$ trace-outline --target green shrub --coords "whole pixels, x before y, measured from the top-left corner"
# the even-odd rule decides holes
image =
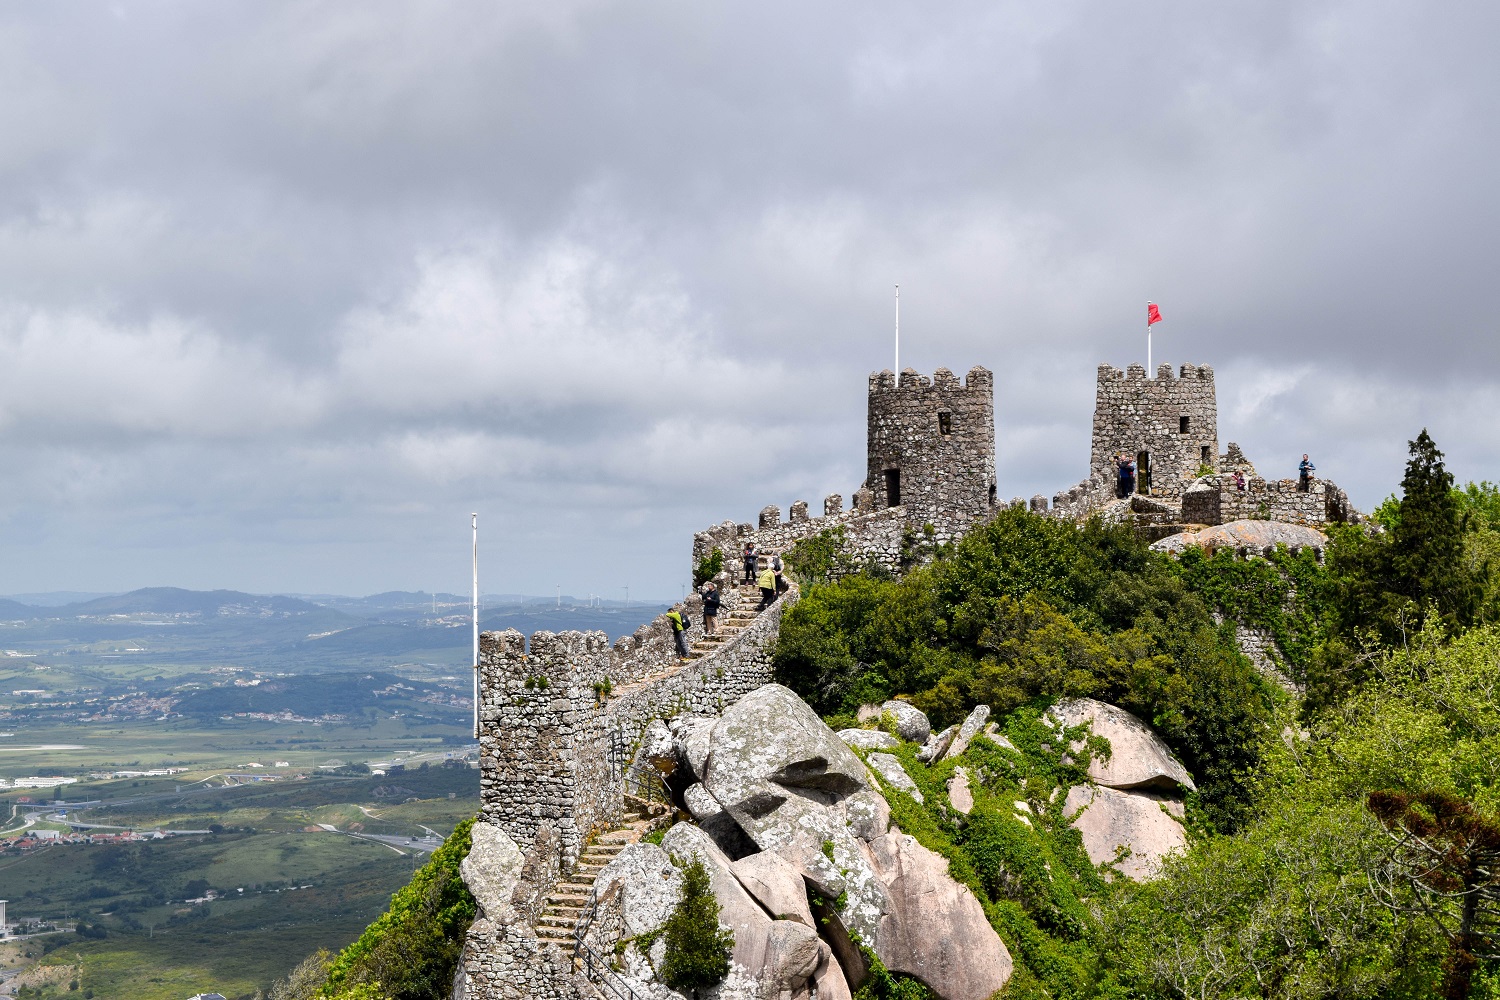
[[[704,557],[695,568],[693,577],[695,589],[701,586],[715,577],[722,571],[724,562],[724,553],[719,547],[715,547],[710,554]]]
[[[660,972],[663,982],[677,991],[696,991],[714,986],[727,976],[730,966],[730,954],[734,941],[733,933],[719,926],[720,907],[713,893],[708,872],[700,859],[694,858],[684,869],[680,900],[665,925],[665,958]]]
[[[408,884],[393,895],[390,908],[332,961],[321,995],[329,1000],[351,1000],[375,995],[390,1000],[444,1000],[449,995],[464,939],[477,907],[458,871],[471,846],[470,833],[474,820],[462,821]]]

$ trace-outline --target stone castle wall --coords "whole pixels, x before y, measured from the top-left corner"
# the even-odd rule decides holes
[[[1333,483],[1320,480],[1312,481],[1307,492],[1298,491],[1296,480],[1267,481],[1257,476],[1248,478],[1244,490],[1239,489],[1230,475],[1207,476],[1182,494],[1181,520],[1185,523],[1214,525],[1242,519],[1269,520],[1320,528],[1326,524],[1348,522],[1356,516],[1344,491]]]
[[[665,614],[610,647],[603,632],[534,633],[529,645],[517,630],[481,634],[481,730],[480,745],[482,816],[520,844],[531,844],[545,825],[555,831],[561,868],[571,869],[592,830],[619,817],[623,806],[617,771],[619,746],[633,749],[650,720],[681,714],[710,714],[772,679],[771,657],[782,613],[798,599],[794,589],[709,654],[680,664]],[[692,635],[701,633],[701,600],[695,595],[679,607],[692,619]],[[738,605],[739,593],[726,587],[724,616]]]
[[[481,816],[525,850],[524,868],[505,915],[482,914],[471,927],[462,957],[460,979],[465,1000],[570,1000],[591,994],[572,967],[571,957],[540,940],[533,928],[558,877],[573,868],[591,833],[623,815],[624,803],[620,773],[652,720],[682,714],[715,715],[735,700],[773,680],[772,657],[782,615],[800,596],[794,588],[709,654],[683,663],[678,660],[665,614],[610,647],[603,632],[534,633],[529,642],[516,630],[481,634]],[[701,598],[677,606],[692,617],[694,630],[701,631]],[[726,586],[722,616],[738,607],[739,592]]]
[[[844,510],[842,494],[824,498],[822,517],[811,514],[806,500],[792,502],[785,522],[777,505],[761,508],[757,523],[726,521],[694,534],[692,560],[695,567],[718,547],[734,580],[741,579],[741,554],[747,542],[755,545],[763,566],[771,554],[782,554],[801,541],[829,529],[843,528],[846,554],[857,563],[877,562],[893,573],[900,571],[905,532],[933,528],[932,542],[941,544],[954,541],[995,510],[995,446],[992,373],[976,366],[962,382],[947,369],[938,369],[930,380],[910,369],[903,370],[898,388],[896,376],[888,370],[872,374],[869,380],[867,457],[868,481],[854,493],[852,509]],[[891,506],[886,471],[897,471],[901,504]]]
[[[1149,455],[1151,496],[1178,497],[1196,476],[1201,465],[1217,468],[1218,452],[1216,395],[1213,369],[1209,366],[1182,365],[1175,377],[1171,365],[1159,365],[1154,379],[1148,379],[1143,365],[1131,365],[1125,373],[1109,365],[1099,365],[1089,478],[1104,483],[1111,492],[1118,478],[1115,456],[1123,452],[1134,458],[1143,451]]]

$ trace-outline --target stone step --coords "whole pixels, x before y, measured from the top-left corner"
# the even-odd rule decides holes
[[[548,908],[559,910],[574,908],[581,909],[587,906],[589,898],[589,893],[580,893],[555,891],[547,897]]]
[[[565,895],[582,895],[587,897],[593,889],[594,879],[586,881],[572,880],[558,883],[554,892]]]

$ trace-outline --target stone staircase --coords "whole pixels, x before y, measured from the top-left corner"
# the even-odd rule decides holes
[[[755,585],[738,585],[736,589],[739,595],[739,605],[736,610],[719,616],[717,633],[712,636],[703,636],[694,642],[690,648],[689,659],[698,659],[711,653],[756,619],[759,612],[760,591]]]
[[[642,809],[628,813],[624,822],[592,839],[581,852],[577,866],[557,883],[547,898],[547,905],[534,928],[541,943],[555,945],[569,955],[573,950],[575,928],[583,912],[587,907],[598,875],[625,847],[637,842],[645,835],[654,816]]]

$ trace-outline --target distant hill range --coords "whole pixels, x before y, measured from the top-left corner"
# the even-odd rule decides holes
[[[145,588],[124,594],[97,596],[71,603],[31,605],[0,597],[0,619],[9,622],[3,640],[12,652],[77,663],[131,659],[160,662],[216,662],[236,665],[301,669],[369,668],[403,662],[466,666],[470,655],[469,605],[467,596],[418,592],[389,592],[356,599],[334,595],[255,595],[231,590],[195,591],[178,588]],[[571,598],[485,595],[480,602],[482,630],[600,630],[616,640],[666,609],[661,603],[581,602]]]

